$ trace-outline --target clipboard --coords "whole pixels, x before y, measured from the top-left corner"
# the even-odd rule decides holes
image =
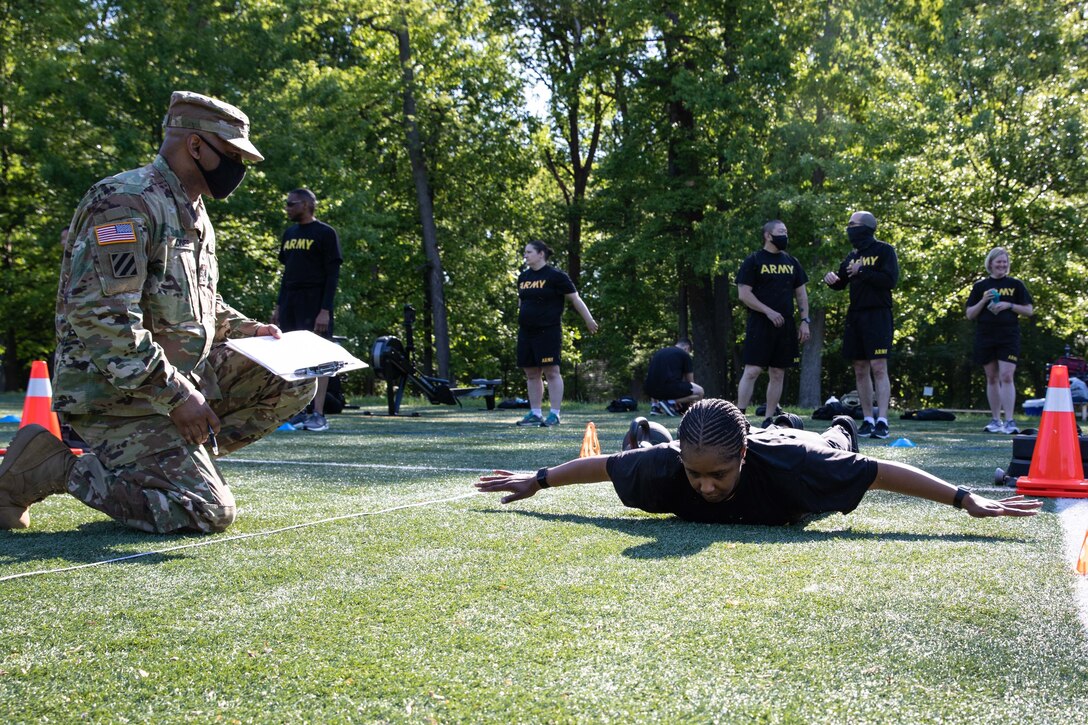
[[[279,339],[270,336],[261,336],[226,340],[227,346],[252,360],[285,380],[292,381],[320,377],[330,377],[352,370],[365,368],[369,365],[355,357],[341,346],[310,331],[301,330],[284,333]]]

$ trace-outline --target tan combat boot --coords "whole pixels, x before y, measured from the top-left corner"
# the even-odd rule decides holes
[[[66,445],[41,425],[31,424],[20,429],[12,441],[0,467],[0,529],[28,528],[29,524],[29,506],[52,494],[65,493],[70,472],[77,458]]]

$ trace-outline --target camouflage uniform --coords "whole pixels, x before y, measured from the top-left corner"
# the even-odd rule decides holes
[[[58,346],[53,384],[54,406],[94,450],[77,461],[68,481],[67,490],[86,504],[138,529],[163,533],[179,530],[222,531],[235,519],[235,501],[206,447],[186,443],[168,415],[198,388],[221,421],[220,454],[228,453],[262,437],[304,406],[314,396],[315,381],[285,382],[222,344],[228,338],[252,336],[260,325],[224,303],[217,291],[218,272],[214,233],[200,198],[193,204],[161,155],[152,164],[103,180],[91,188],[75,212],[61,268],[56,315]]]

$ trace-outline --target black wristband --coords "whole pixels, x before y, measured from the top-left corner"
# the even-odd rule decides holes
[[[962,502],[964,498],[968,495],[970,495],[971,491],[961,486],[962,487],[957,487],[956,493],[952,505],[957,508],[962,508]]]
[[[800,319],[801,324],[802,323],[807,323],[805,324],[811,323],[811,319],[807,317],[804,317]]]
[[[546,488],[550,487],[547,478],[547,474],[548,468],[544,467],[539,469],[536,475],[536,482],[540,488]]]

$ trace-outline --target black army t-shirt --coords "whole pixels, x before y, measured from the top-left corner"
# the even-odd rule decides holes
[[[342,256],[338,234],[334,228],[318,220],[309,223],[292,225],[284,232],[279,253],[279,261],[285,265],[281,285],[280,302],[282,305],[284,293],[298,290],[318,288],[323,290],[322,309],[332,309]]]
[[[779,525],[794,523],[810,514],[834,511],[848,513],[856,507],[876,477],[877,461],[858,454],[833,448],[816,433],[795,429],[773,429],[753,431],[748,437],[747,452],[738,484],[731,499],[715,503],[707,502],[690,485],[681,462],[678,443],[665,443],[651,448],[633,449],[609,457],[606,466],[615,490],[624,505],[655,513],[671,513],[691,522]]]
[[[991,295],[990,290],[998,290],[1000,301],[1020,305],[1033,304],[1033,300],[1025,285],[1019,279],[1008,277],[998,278],[989,277],[974,283],[967,302],[968,307],[975,305],[986,295]],[[995,314],[985,307],[976,319],[979,334],[992,337],[1019,336],[1019,316],[1010,309]]]
[[[736,276],[737,284],[749,286],[758,300],[786,317],[792,317],[794,294],[795,289],[807,283],[808,278],[800,264],[789,254],[782,252],[776,254],[760,249],[747,257],[742,264]]]
[[[693,372],[693,362],[691,356],[684,350],[676,346],[672,346],[658,351],[653,355],[649,364],[644,387],[651,395],[654,390],[667,389],[670,383],[684,380],[686,375]]]
[[[568,275],[550,264],[547,264],[538,270],[526,269],[519,275],[518,282],[519,310],[519,324],[524,327],[533,328],[549,327],[560,324],[566,295],[577,291]]]

